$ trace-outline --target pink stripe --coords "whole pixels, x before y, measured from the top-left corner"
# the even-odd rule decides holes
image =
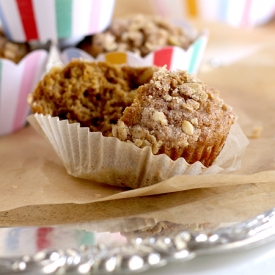
[[[252,4],[252,0],[246,0],[245,3],[243,14],[241,21],[241,26],[243,26],[248,27],[250,22],[250,13]]]
[[[101,4],[100,4],[102,0],[93,0],[92,3],[92,7],[90,19],[89,26],[89,33],[94,33],[98,32],[99,28],[100,14],[101,14],[100,10],[101,6]]]
[[[26,121],[26,115],[29,109],[29,107],[27,103],[27,98],[28,94],[32,92],[32,87],[34,79],[36,79],[36,73],[38,61],[41,57],[41,53],[37,52],[32,54],[25,59],[24,70],[22,77],[17,105],[16,113],[14,118],[13,131],[15,131],[19,129],[23,126]]]

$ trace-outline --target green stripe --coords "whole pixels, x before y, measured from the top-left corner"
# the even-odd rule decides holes
[[[79,245],[94,245],[95,243],[95,234],[92,232],[88,232],[84,230],[78,230],[77,235],[78,233],[77,238],[78,240],[77,241]]]
[[[203,38],[201,38],[195,42],[192,55],[188,71],[188,73],[194,73],[195,70],[198,57],[198,55],[200,52],[201,47],[203,42]]]
[[[57,24],[57,28],[58,38],[63,38],[70,37],[72,32],[72,4],[73,0],[55,0],[56,20]]]

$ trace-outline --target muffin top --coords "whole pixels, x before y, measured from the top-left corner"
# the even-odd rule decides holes
[[[130,17],[120,18],[115,18],[106,31],[87,37],[78,46],[78,47],[89,53],[94,57],[96,57],[101,53],[117,51],[131,51],[143,57],[149,53],[165,46],[178,46],[186,50],[193,41],[183,30],[183,29],[170,23],[159,16],[151,16],[138,14]]]
[[[163,67],[159,71],[155,72],[150,82],[139,87],[137,90],[134,102],[131,106],[126,108],[117,125],[113,126],[112,135],[123,141],[129,141],[141,148],[151,145],[153,154],[158,154],[165,153],[174,160],[180,157],[184,157],[188,163],[193,163],[199,160],[201,161],[205,159],[204,164],[208,166],[215,159],[210,156],[214,153],[217,154],[222,148],[231,126],[234,123],[235,117],[231,109],[219,98],[217,90],[209,87],[204,83],[195,77],[186,73],[185,71],[169,71]]]

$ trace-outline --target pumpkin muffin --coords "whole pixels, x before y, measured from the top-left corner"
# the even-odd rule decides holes
[[[234,123],[235,117],[231,109],[219,98],[217,90],[208,86],[197,78],[182,71],[168,71],[165,67],[154,73],[153,77],[150,82],[141,86],[137,90],[133,104],[125,109],[123,115],[119,120],[117,124],[113,126],[112,135],[123,141],[129,141],[141,148],[151,145],[153,154],[166,154],[173,160],[183,157],[190,164],[199,161],[207,167],[211,165],[222,149],[231,126]]]
[[[68,119],[70,123],[79,122],[81,127],[89,127],[91,132],[101,132],[105,136],[109,136],[112,131],[112,125],[117,123],[123,112],[126,107],[131,105],[135,96],[135,90],[141,85],[151,80],[154,71],[158,69],[155,67],[134,68],[134,67],[113,65],[103,62],[91,62],[75,59],[63,68],[61,67],[54,67],[37,85],[33,93],[29,95],[28,99],[32,112],[45,115],[58,116],[61,120]]]
[[[173,160],[183,157],[189,165],[199,161],[206,167],[211,165],[222,149],[232,124],[234,123],[235,117],[231,109],[219,98],[217,90],[208,86],[197,78],[181,70],[169,71],[165,68],[150,67],[138,68],[121,65],[113,65],[103,62],[89,62],[81,60],[73,60],[64,68],[58,67],[54,68],[40,81],[35,90],[29,97],[29,102],[33,113],[37,113],[45,115],[57,116],[61,119],[68,119],[70,123],[78,122],[83,127],[89,127],[91,132],[101,132],[105,137],[112,136],[123,142],[129,142],[140,148],[150,146],[154,155],[165,154]]]
[[[183,29],[178,26],[172,24],[159,16],[153,16],[138,14],[132,16],[121,18],[115,18],[106,31],[87,37],[77,45],[77,47],[87,52],[95,58],[100,54],[117,51],[128,51],[133,52],[140,56],[144,57],[151,52],[167,46],[177,46],[186,50],[193,42],[194,39],[189,36]]]

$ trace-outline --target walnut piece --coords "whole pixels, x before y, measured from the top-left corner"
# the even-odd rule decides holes
[[[194,131],[194,128],[192,124],[188,121],[184,120],[182,123],[182,131],[188,135],[193,135]]]

